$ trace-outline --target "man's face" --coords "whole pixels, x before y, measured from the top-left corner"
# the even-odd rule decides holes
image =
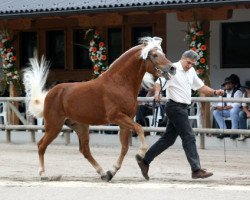
[[[195,66],[196,60],[193,60],[189,58],[184,58],[182,59],[181,60],[182,66],[184,70],[184,71],[188,71],[191,67],[193,67],[194,64]]]
[[[227,90],[229,91],[232,90],[234,88],[234,84],[230,82],[228,84],[227,82],[224,86],[226,91]]]
[[[250,93],[250,88],[246,88],[246,91],[249,95]]]

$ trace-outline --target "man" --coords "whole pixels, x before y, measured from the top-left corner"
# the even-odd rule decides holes
[[[183,148],[185,152],[187,159],[191,167],[191,175],[193,179],[210,177],[214,174],[201,168],[199,156],[197,151],[195,135],[194,134],[188,118],[188,108],[191,103],[191,90],[197,90],[201,93],[204,93],[211,96],[214,95],[223,95],[225,91],[221,90],[215,90],[205,85],[201,79],[197,75],[193,66],[197,62],[198,58],[197,53],[192,50],[189,50],[184,52],[179,62],[173,64],[176,68],[176,75],[166,82],[165,88],[166,86],[166,97],[168,98],[168,102],[166,104],[166,112],[168,119],[168,121],[165,133],[162,135],[156,143],[152,145],[143,158],[138,154],[136,155],[136,159],[143,175],[145,179],[149,180],[148,172],[149,168],[149,164],[153,161],[154,158],[160,154],[169,147],[174,144],[178,135],[180,135],[182,142]],[[166,80],[160,77],[156,82],[154,87],[155,89],[155,99],[159,101],[161,98],[160,94],[161,88],[161,84],[159,83],[165,84]]]
[[[220,128],[221,129],[226,128],[224,129],[228,128],[225,122],[225,118],[226,118],[230,117],[232,126],[230,127],[233,129],[238,129],[239,127],[239,113],[241,110],[241,103],[236,102],[234,103],[228,102],[224,102],[223,105],[220,101],[216,107],[214,107],[213,115]],[[239,98],[243,96],[242,92],[239,88],[235,87],[233,80],[228,77],[227,77],[222,85],[225,89],[225,92],[224,97],[229,98]],[[231,137],[229,138],[234,139],[238,137],[238,135],[237,134],[233,134],[229,136]],[[221,134],[216,137],[221,139],[226,136],[223,134]]]
[[[242,103],[242,109],[239,114],[239,128],[241,129],[245,129],[249,128],[247,126],[247,119],[249,119],[250,117],[250,103]],[[243,96],[246,98],[250,98],[250,82],[248,81],[247,81],[245,86],[244,87],[245,91],[246,91]],[[242,134],[240,138],[237,139],[240,141],[244,141],[247,137],[246,135]]]
[[[141,97],[149,97],[154,95],[153,91],[153,87],[155,82],[155,79],[153,75],[147,72],[146,72],[144,76],[141,84],[141,88],[138,96]],[[138,106],[138,107],[136,115],[136,122],[143,126],[148,126],[150,125],[148,121],[145,117],[153,114],[153,110],[152,105],[150,105],[147,103],[140,103]],[[144,132],[144,136],[146,136],[150,135],[150,132]],[[137,137],[138,135],[137,133],[133,133],[132,135],[133,137]]]

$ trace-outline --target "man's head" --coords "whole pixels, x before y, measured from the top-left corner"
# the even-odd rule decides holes
[[[222,85],[225,89],[226,90],[230,91],[231,90],[233,89],[235,85],[230,77],[226,77],[223,84]]]
[[[245,86],[243,86],[248,94],[249,92],[250,94],[250,81],[247,81]]]
[[[195,51],[191,50],[188,50],[186,51],[182,54],[181,61],[182,66],[184,70],[184,71],[188,71],[197,61],[199,57],[197,53]]]
[[[229,77],[236,86],[241,86],[240,81],[240,77],[239,79],[238,75],[234,74],[231,74]]]

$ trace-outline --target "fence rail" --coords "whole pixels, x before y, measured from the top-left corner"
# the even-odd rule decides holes
[[[34,125],[27,125],[23,119],[21,117],[21,121],[25,124],[23,125],[18,125],[0,124],[0,129],[5,130],[6,134],[6,141],[9,142],[11,141],[11,131],[14,130],[27,130],[31,132],[31,139],[34,143],[35,139],[35,131],[40,130],[44,130],[44,126]],[[249,135],[250,137],[250,130],[236,129],[225,129],[205,128],[193,128],[194,133],[199,133],[203,136],[208,133],[215,134],[242,134]],[[234,98],[212,97],[192,97],[192,101],[195,102],[233,102],[250,103],[250,98]],[[106,126],[102,125],[104,126],[90,126],[90,130],[93,131],[97,131],[101,130],[106,131],[119,131],[119,127],[117,126]],[[0,102],[7,102],[11,105],[12,105],[10,102],[26,101],[28,99],[24,97],[0,97]],[[144,131],[155,132],[163,132],[165,131],[165,127],[143,127]],[[70,142],[69,134],[70,136],[71,129],[66,126],[63,126],[62,131],[66,133],[66,143]],[[140,102],[151,102],[155,99],[152,97],[139,97],[136,99]],[[17,110],[15,106],[10,106],[10,110],[11,109],[16,113],[18,117],[22,116]],[[205,144],[201,140],[200,145],[201,148],[205,148]],[[167,98],[162,98],[161,102],[167,102]]]

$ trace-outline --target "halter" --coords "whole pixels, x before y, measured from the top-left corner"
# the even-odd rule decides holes
[[[155,62],[151,59],[150,55],[151,56],[150,52],[147,57],[144,61],[145,65],[146,64],[146,60],[149,60],[153,65],[154,69],[155,69],[158,76],[163,76],[161,75],[165,76],[163,75],[170,73],[166,71],[167,72],[165,72],[159,68],[157,64],[155,64]]]
[[[156,71],[157,75],[159,75],[159,76],[167,72],[163,72],[160,68],[159,70],[157,63],[156,65],[155,62],[151,59],[151,55],[152,56],[149,52],[148,55],[146,59],[144,60],[145,64],[147,59],[148,60],[153,64],[153,66]],[[157,48],[157,50],[162,50],[158,48]]]

